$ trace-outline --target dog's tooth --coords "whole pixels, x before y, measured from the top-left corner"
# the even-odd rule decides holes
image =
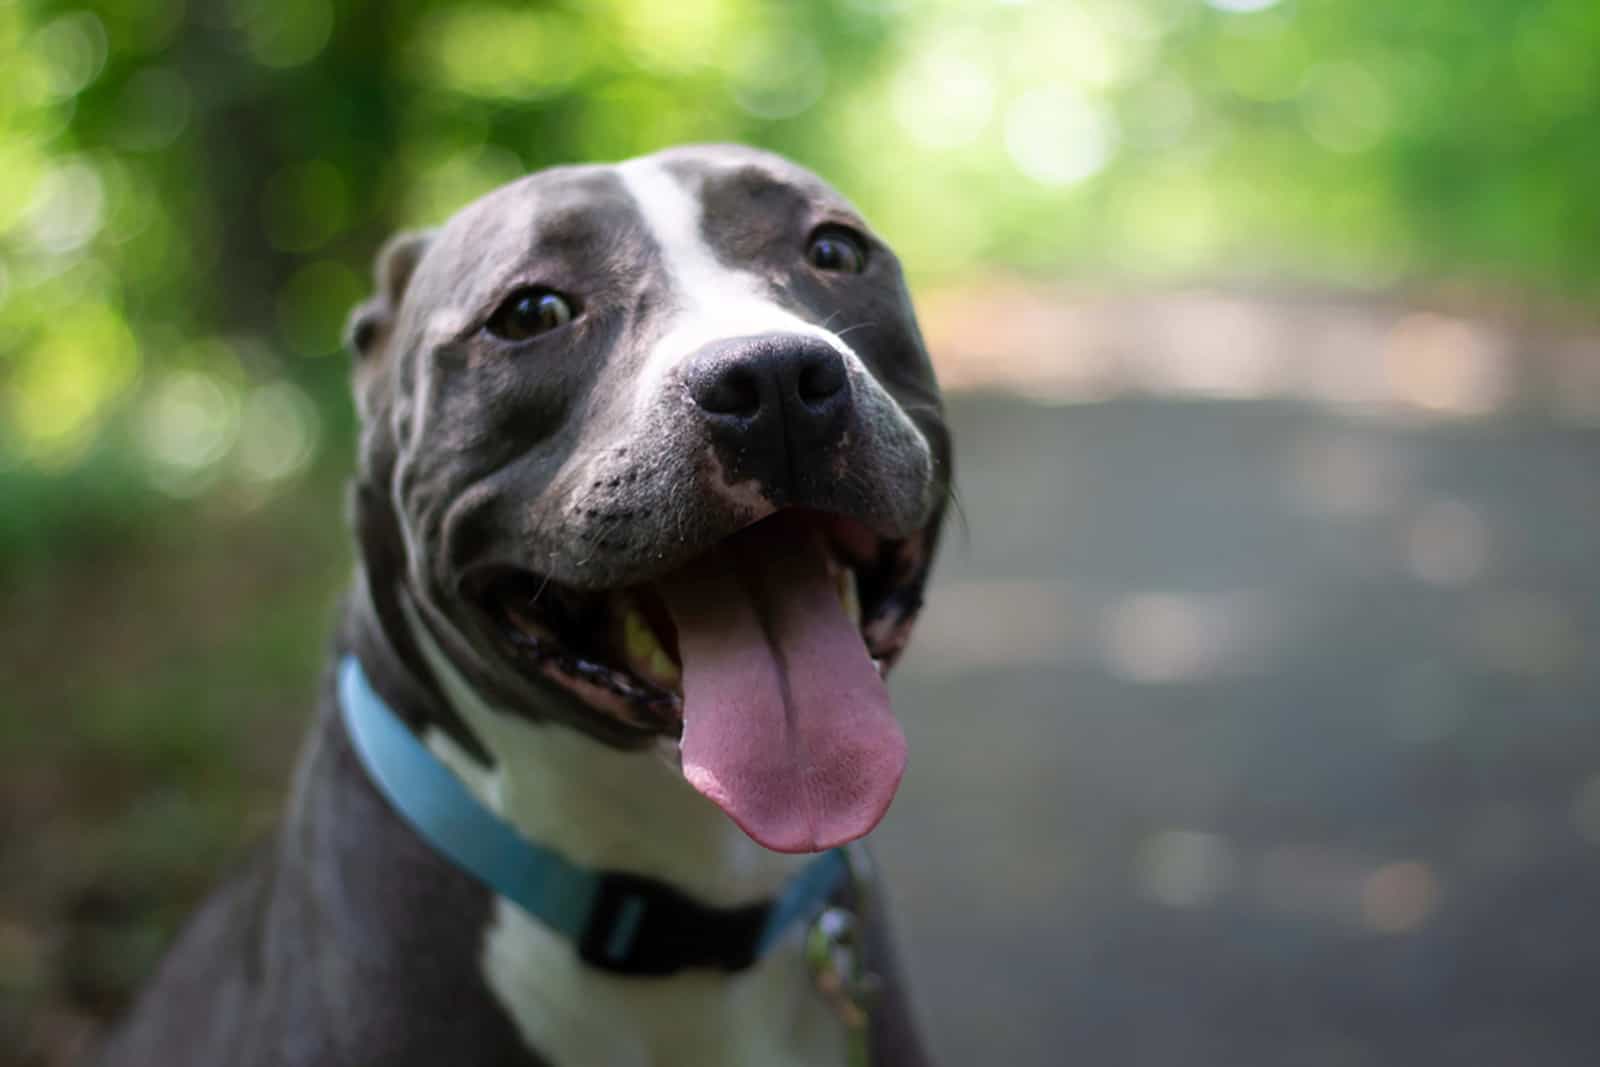
[[[653,630],[638,609],[630,604],[624,609],[623,618],[624,651],[631,668],[644,675],[648,680],[667,688],[675,687],[681,678],[679,669],[662,647]]]
[[[653,680],[667,688],[675,688],[681,683],[681,672],[678,666],[657,643],[648,665]]]
[[[624,650],[630,663],[638,665],[648,664],[654,652],[659,651],[659,645],[653,633],[640,612],[630,606],[625,609],[623,618],[624,630]]]
[[[836,577],[838,594],[847,616],[859,628],[861,621],[861,610],[854,571],[847,567],[840,569]]]

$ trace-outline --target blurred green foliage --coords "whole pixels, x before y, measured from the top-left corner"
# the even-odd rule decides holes
[[[1592,296],[1600,257],[1600,5],[1586,0],[1050,0],[990,3],[920,0],[614,0],[495,4],[357,0],[0,0],[0,566],[56,547],[65,533],[101,536],[178,498],[224,499],[247,507],[288,484],[349,433],[337,333],[347,308],[365,293],[369,253],[390,229],[438,220],[476,194],[545,163],[622,157],[683,140],[738,139],[786,151],[833,178],[897,244],[919,280],[965,277],[993,267],[1154,277],[1285,277],[1375,287],[1446,276]]]

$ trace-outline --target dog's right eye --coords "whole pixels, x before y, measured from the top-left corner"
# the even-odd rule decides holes
[[[571,301],[564,296],[549,289],[530,287],[515,291],[497,308],[486,323],[486,327],[493,335],[508,341],[522,341],[558,328],[570,322],[575,314]]]

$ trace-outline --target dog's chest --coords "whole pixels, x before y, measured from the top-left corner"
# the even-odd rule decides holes
[[[502,900],[485,934],[482,958],[485,981],[530,1047],[556,1067],[599,1065],[622,1067],[712,1067],[756,1064],[786,1067],[845,1063],[845,1030],[810,983],[796,937],[748,971],[733,977],[704,972],[686,972],[667,978],[621,978],[581,966],[570,945]]]

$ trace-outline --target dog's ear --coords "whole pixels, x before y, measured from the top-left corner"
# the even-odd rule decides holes
[[[432,230],[403,231],[390,238],[378,253],[374,268],[377,291],[373,297],[355,308],[349,317],[344,334],[346,346],[359,363],[367,360],[382,347],[387,338],[407,287],[416,268],[433,237]]]

